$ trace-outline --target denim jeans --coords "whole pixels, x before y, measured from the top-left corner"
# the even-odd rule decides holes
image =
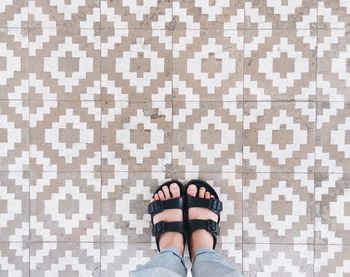
[[[153,277],[157,276],[174,277],[187,277],[187,270],[184,259],[179,252],[175,249],[169,247],[163,249],[160,253],[149,262],[137,270],[131,273],[131,277]],[[192,276],[195,277],[215,276],[234,277],[243,276],[221,256],[217,254],[214,250],[207,248],[200,248],[195,253],[192,264]]]

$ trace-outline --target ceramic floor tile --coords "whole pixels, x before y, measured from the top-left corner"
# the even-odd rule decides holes
[[[314,253],[312,245],[270,244],[243,244],[243,276],[301,276],[309,277],[313,276],[313,262]]]
[[[9,29],[1,28],[0,29],[0,99],[28,99],[28,35],[26,29],[14,28]],[[1,6],[0,8],[0,15],[1,13]]]
[[[244,62],[244,100],[254,101],[297,100],[315,100],[316,90],[316,32],[302,29],[300,30],[246,30],[245,35]]]
[[[101,25],[102,29],[108,29],[112,28],[119,29],[173,29],[171,1],[165,0],[152,0],[148,1],[128,0],[101,0]]]
[[[316,142],[316,172],[343,173],[350,172],[350,103],[338,102],[318,102],[317,107],[317,119]]]
[[[315,124],[316,110],[313,102],[246,102],[244,116],[244,132],[243,136],[244,144],[243,151],[244,171],[267,172],[313,172],[314,164]]]
[[[350,246],[332,245],[315,245],[315,272],[314,277],[338,276],[345,276],[349,275],[350,271]]]
[[[100,241],[100,198],[101,180],[99,174],[91,172],[67,173],[43,172],[41,173],[32,173],[31,176],[30,201],[31,201],[30,210],[31,241],[44,241],[95,242]]]
[[[243,198],[243,234],[245,243],[313,243],[314,239],[314,214],[313,216],[314,203],[313,199],[314,185],[312,178],[313,174],[304,174],[282,173],[248,173],[244,175]]]
[[[28,5],[27,0],[18,0],[14,1],[10,0],[2,0],[0,6],[0,27],[22,27],[24,28],[28,26]]]
[[[244,29],[244,2],[243,0],[205,1],[189,1],[173,0],[173,18],[176,29]]]
[[[315,233],[316,243],[325,244],[350,244],[350,216],[349,212],[350,200],[350,176],[348,175],[339,174],[317,173],[315,183]]]
[[[335,28],[341,28],[350,27],[350,17],[349,19],[350,1],[348,0],[318,0],[318,29]]]
[[[172,112],[171,103],[167,102],[154,102],[150,103],[132,102],[124,102],[104,101],[102,108],[102,171],[166,171],[170,167],[171,159],[171,128]]]
[[[172,87],[171,81],[172,59],[172,32],[164,30],[132,30],[102,29],[101,57],[101,66],[102,98],[107,100],[154,101],[171,101]]]
[[[31,99],[42,100],[54,100],[52,95],[56,94],[55,99],[62,100],[100,100],[100,40],[98,31],[73,28],[60,28],[56,29],[48,28],[30,28],[29,33],[29,53],[30,73],[30,95]]]
[[[77,276],[100,276],[100,247],[99,243],[43,243],[32,243],[30,249],[30,272],[31,276],[39,277],[44,276],[66,276],[70,277]]]
[[[100,103],[91,101],[31,101],[30,106],[30,145],[31,171],[91,171],[100,169],[100,150],[101,146],[100,139],[100,121],[101,117],[100,108]]]
[[[29,14],[29,27],[52,27],[52,25],[47,25],[48,22],[53,22],[54,26],[69,28],[73,27],[88,28],[100,28],[99,18],[100,19],[100,0],[65,1],[57,1],[35,0],[28,0]]]
[[[5,277],[10,276],[29,277],[29,249],[27,245],[23,243],[0,243],[0,275]]]
[[[0,241],[7,242],[26,242],[29,238],[29,176],[28,172],[2,172],[0,175],[0,214],[1,218],[0,229]]]
[[[244,36],[243,31],[231,30],[188,30],[175,30],[173,36],[173,82],[174,100],[187,101],[239,101],[243,100],[243,44]]]
[[[147,207],[152,195],[159,185],[167,181],[164,173],[136,172],[104,172],[102,176],[102,203],[101,232],[101,239],[105,242],[127,242],[131,243],[138,242],[151,242],[151,225],[150,216],[147,212]]]
[[[199,179],[206,180],[215,189],[223,203],[224,208],[221,214],[220,232],[220,236],[218,239],[218,243],[227,244],[232,244],[232,247],[228,249],[232,255],[234,254],[238,257],[240,254],[240,245],[242,242],[242,177],[241,173],[234,173],[226,172],[222,173],[190,172],[177,172],[171,177],[174,179],[179,179],[185,186],[191,179]]]
[[[155,248],[151,248],[151,243],[101,243],[101,277],[128,277],[130,272],[135,270],[141,266],[147,263],[151,258],[157,254],[157,250]]]
[[[317,69],[317,100],[326,101],[350,101],[350,69],[349,65],[346,61],[350,59],[350,33],[344,29],[331,28],[333,29],[319,30],[318,34]],[[349,3],[349,10],[350,8],[350,1]]]
[[[242,102],[173,102],[173,150],[172,154],[173,162],[173,170],[178,171],[201,172],[240,172],[242,163],[242,110],[243,112]]]
[[[0,100],[0,171],[25,171],[29,169],[29,109],[27,100],[20,101],[14,100]]]
[[[270,28],[279,29],[307,29],[316,28],[317,22],[317,0],[284,1],[264,0],[247,0],[245,3],[245,27],[248,29],[272,29]]]

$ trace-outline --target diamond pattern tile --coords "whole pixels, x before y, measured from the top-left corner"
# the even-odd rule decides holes
[[[100,125],[101,115],[99,102],[87,101],[32,101],[30,107],[30,125],[31,129],[30,138],[30,161],[32,170],[57,171],[88,171],[100,169],[100,160],[101,138]]]
[[[40,242],[38,243],[32,243],[30,249],[30,268],[31,276],[58,276],[62,275],[73,276],[99,276],[100,270],[100,247],[99,243],[72,243]]]
[[[173,107],[173,168],[175,171],[212,172],[240,172],[242,163],[242,125],[243,109],[242,102],[189,102],[174,102]]]
[[[324,244],[332,244],[341,245],[350,243],[350,226],[349,221],[350,217],[349,213],[350,197],[349,199],[350,191],[350,176],[347,174],[337,174],[319,173],[316,175],[315,186],[315,237],[317,243]]]
[[[244,171],[273,172],[312,172],[314,165],[315,125],[316,110],[314,102],[246,102],[244,109],[244,127],[243,138],[244,144],[243,149]]]
[[[291,276],[307,276],[305,277],[313,276],[313,263],[314,257],[313,246],[309,245],[273,244],[246,244],[243,249],[243,276]]]
[[[24,100],[28,99],[28,60],[28,32],[26,29],[14,28],[8,29],[0,27],[0,95],[0,99]],[[0,15],[1,13],[1,6],[0,8]],[[0,18],[2,18],[1,14]]]
[[[138,102],[125,102],[105,101],[102,105],[102,171],[166,171],[171,162],[171,132],[172,110],[171,103],[167,102],[148,102],[144,103]]]
[[[317,23],[317,0],[304,0],[292,1],[270,0],[249,0],[245,2],[245,26],[249,29],[269,29],[273,28],[280,29],[311,29],[316,27]]]
[[[314,206],[313,201],[314,195],[313,180],[308,178],[308,174],[276,173],[248,173],[244,175],[243,198],[243,238],[245,243],[313,243],[314,239],[314,219],[313,210]]]
[[[315,80],[316,70],[316,34],[314,31],[305,29],[297,30],[279,30],[263,29],[261,30],[246,30],[245,35],[244,62],[244,99],[251,101],[302,100],[314,100],[316,93],[316,84]]]
[[[240,0],[204,1],[194,0],[196,1],[189,1],[173,0],[173,19],[176,29],[244,29],[244,1]]]
[[[30,217],[31,241],[57,241],[68,242],[89,241],[100,241],[100,198],[101,180],[99,174],[91,172],[68,173],[44,172],[42,173],[33,173],[31,177],[30,200]]]
[[[98,33],[96,34],[94,30],[89,31],[72,27],[73,28],[31,28],[29,35],[29,51],[30,75],[31,99],[44,100],[53,100],[51,95],[55,95],[57,100],[99,100],[100,96],[100,46]]]
[[[349,212],[350,186],[350,62],[350,0],[216,0],[191,1],[171,0],[1,0],[0,5],[0,276],[129,276],[130,272],[149,261],[157,252],[150,228],[150,217],[146,212],[147,205],[157,186],[167,180],[178,179],[185,183],[194,178],[207,180],[219,193],[224,204],[218,251],[247,276],[345,276],[349,274],[350,216]],[[186,262],[190,269],[189,256],[185,254]]]

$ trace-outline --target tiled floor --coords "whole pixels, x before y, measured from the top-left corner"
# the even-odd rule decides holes
[[[350,272],[350,104],[350,49],[350,0],[302,0],[298,1],[256,0],[187,1],[177,0],[86,0],[77,1],[0,0],[0,276],[128,276],[128,272],[145,263],[156,253],[150,234],[150,217],[145,212],[151,194],[160,183],[173,177],[186,182],[192,178],[203,178],[213,185],[221,195],[225,208],[222,217],[222,235],[217,249],[248,276],[347,276]]]

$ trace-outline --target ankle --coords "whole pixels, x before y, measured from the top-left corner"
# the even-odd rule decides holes
[[[184,254],[184,247],[183,238],[182,234],[175,232],[167,232],[163,234],[162,234],[159,241],[160,250],[162,251],[164,248],[169,247],[176,249],[181,255],[182,257]]]
[[[197,230],[193,231],[190,237],[190,246],[191,256],[193,259],[196,252],[199,248],[205,247],[210,248],[212,249],[214,243],[212,235],[207,231],[202,229]]]

